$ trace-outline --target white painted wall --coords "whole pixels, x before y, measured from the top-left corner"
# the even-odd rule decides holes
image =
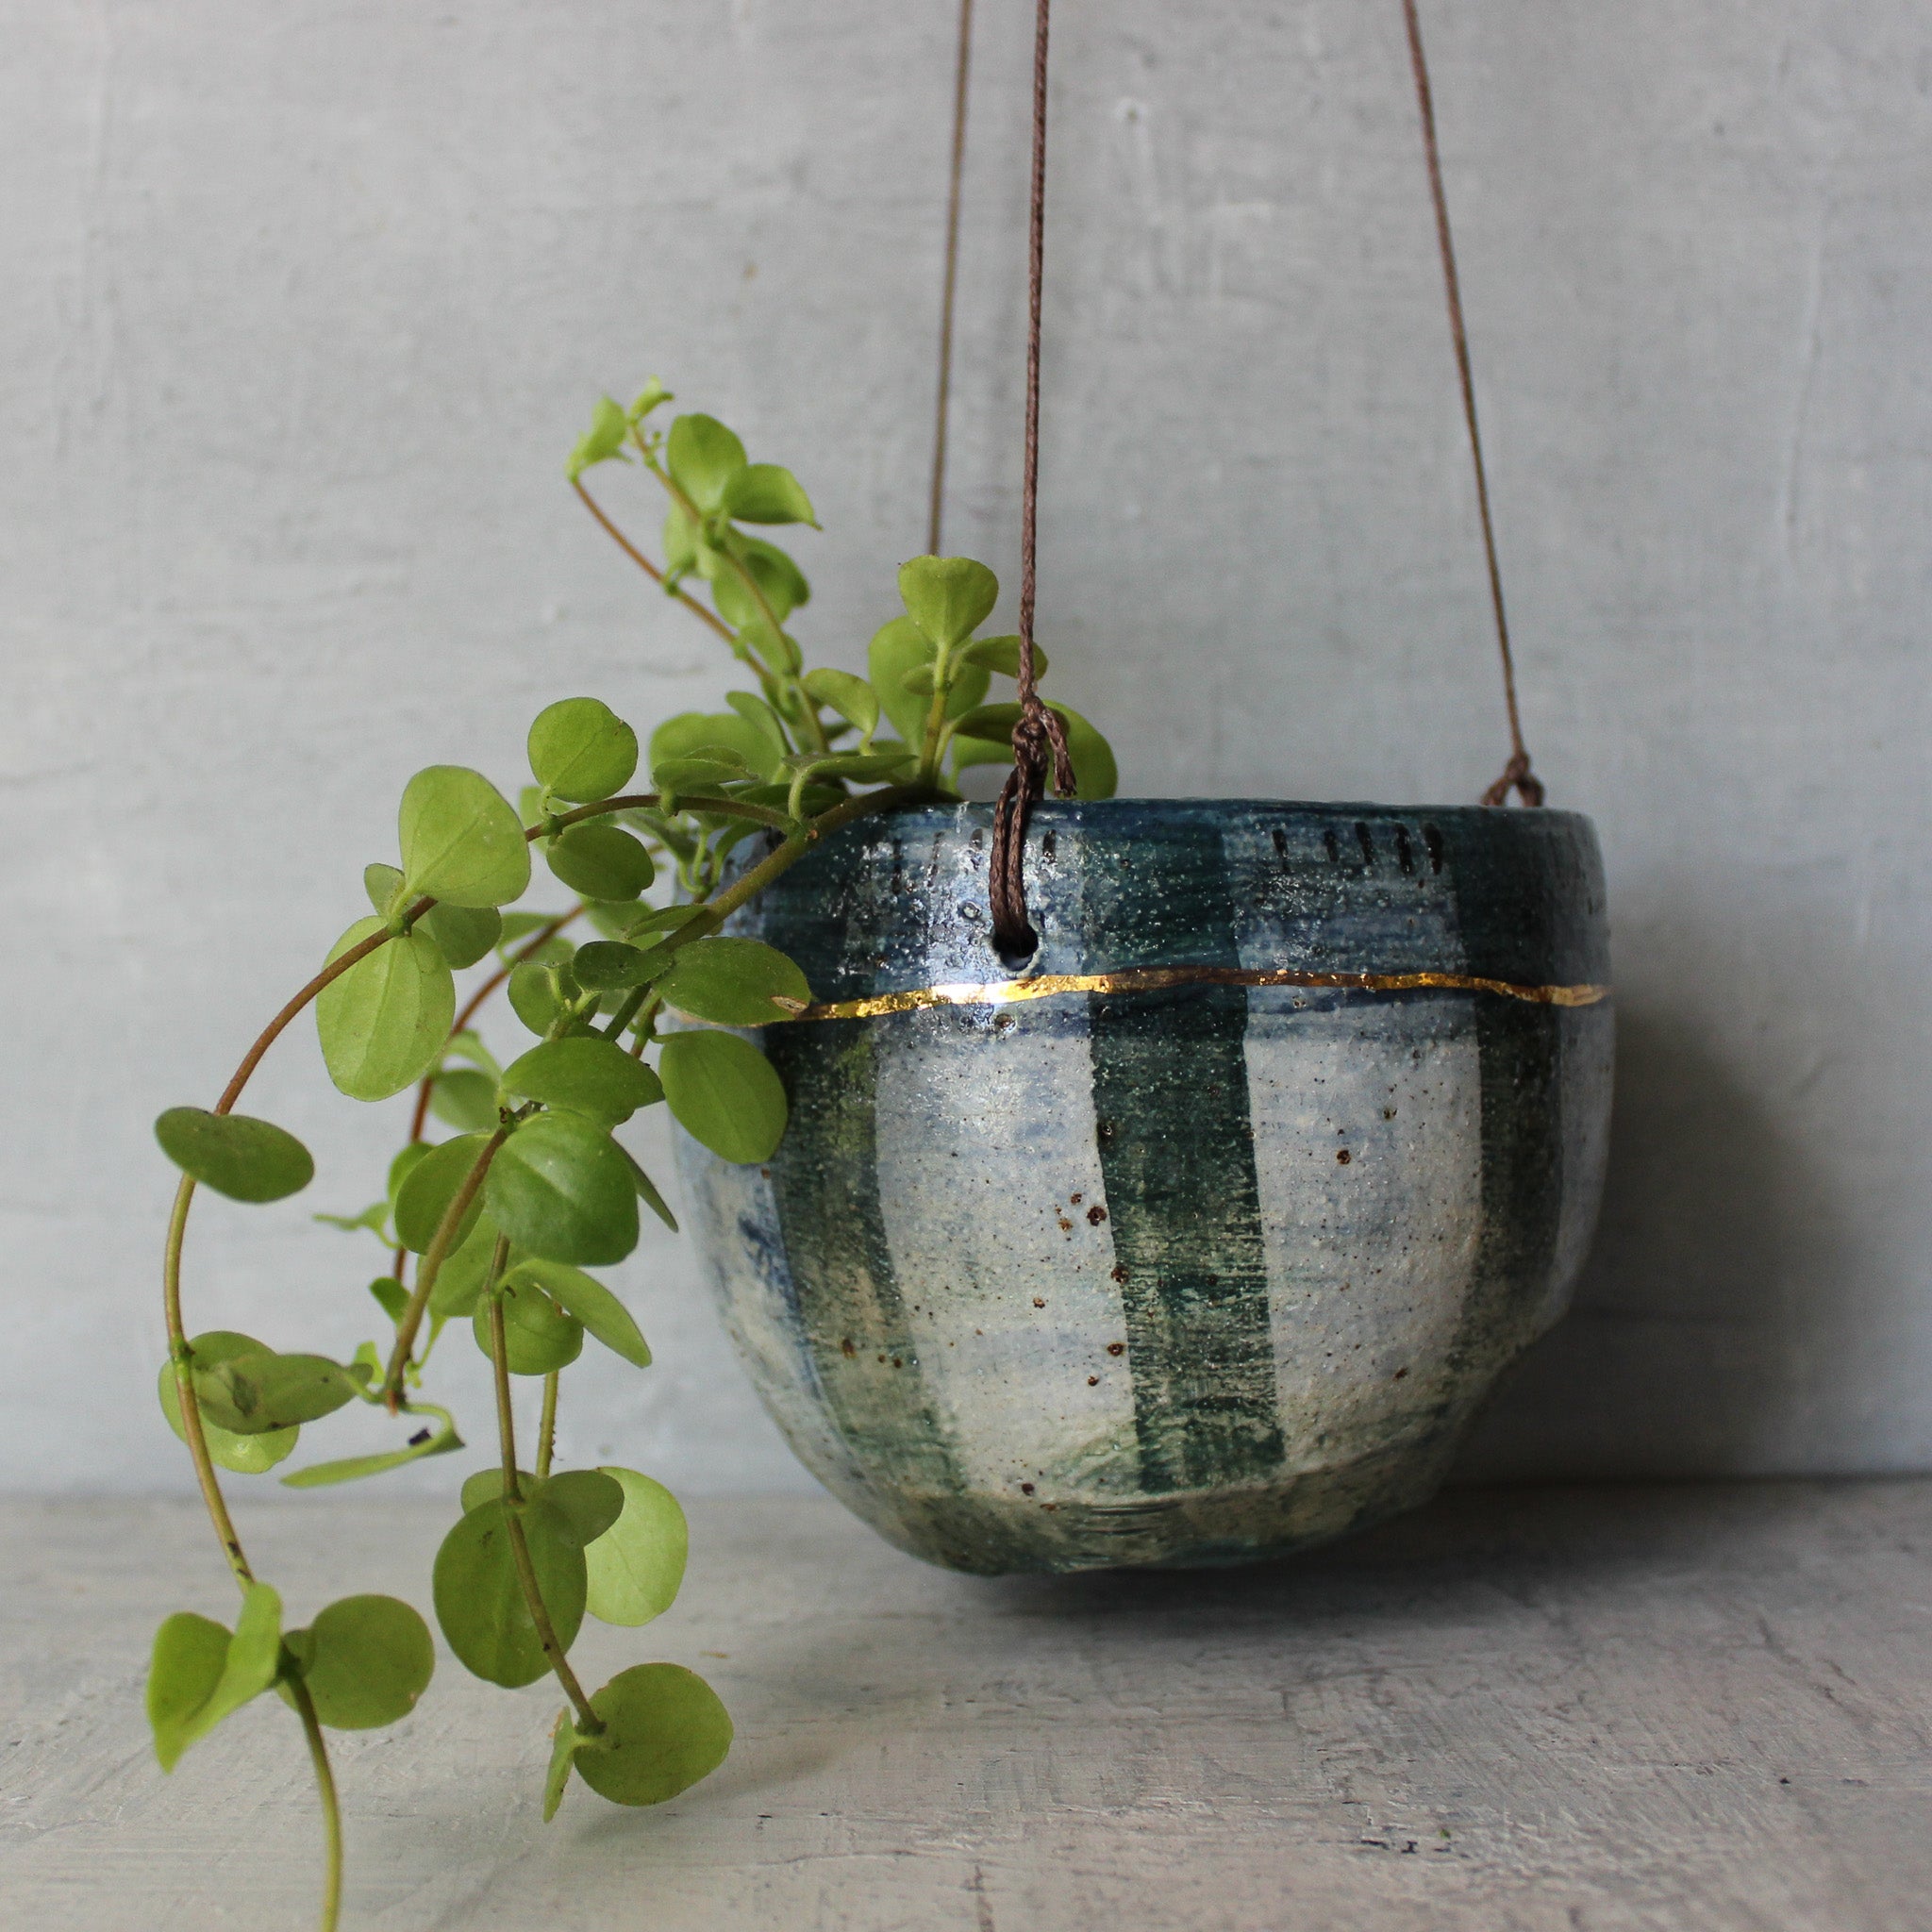
[[[460,758],[517,780],[527,717],[553,695],[595,691],[641,722],[723,692],[716,649],[629,571],[568,496],[558,466],[594,395],[658,371],[808,479],[828,531],[805,540],[821,655],[854,665],[923,529],[952,1],[488,0],[433,9],[374,0],[0,0],[0,632],[6,880],[4,1224],[11,1386],[0,1411],[0,1470],[9,1484],[137,1489],[186,1480],[148,1392],[159,1352],[155,1258],[171,1179],[147,1134],[161,1106],[210,1098],[246,1039],[359,908],[358,868],[391,853],[395,792],[419,763]],[[1432,0],[1425,9],[1533,746],[1557,801],[1595,814],[1611,866],[1624,1043],[1613,1188],[1580,1308],[1504,1398],[1471,1467],[1521,1474],[1932,1467],[1932,946],[1926,598],[1932,484],[1932,16],[1906,0]],[[1112,729],[1131,790],[1463,801],[1493,775],[1503,745],[1468,479],[1396,1],[1063,0],[1057,29],[1041,617],[1061,691]],[[372,1194],[401,1102],[375,1121],[325,1086],[306,1030],[270,1058],[250,1103],[307,1137],[323,1163],[313,1196],[272,1209],[208,1208],[192,1237],[192,1322],[347,1348],[371,1329],[359,1286],[374,1258],[305,1220]],[[950,543],[1014,571],[1027,16],[1024,0],[980,0]],[[661,1366],[585,1371],[566,1446],[621,1454],[691,1488],[801,1482],[730,1362],[680,1244],[650,1239],[627,1273]],[[458,1402],[480,1424],[482,1362],[456,1337]]]

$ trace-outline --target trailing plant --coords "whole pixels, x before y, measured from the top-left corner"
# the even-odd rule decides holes
[[[635,729],[598,698],[567,697],[537,715],[518,806],[478,771],[432,764],[402,790],[397,859],[365,869],[369,911],[349,923],[317,973],[260,1032],[212,1108],[171,1108],[155,1124],[161,1148],[182,1172],[164,1246],[162,1410],[186,1447],[242,1602],[233,1628],[189,1611],[168,1617],[156,1636],[146,1704],[162,1769],[246,1703],[274,1689],[303,1724],[327,1835],[323,1926],[339,1920],[342,1840],[325,1732],[389,1725],[410,1712],[431,1679],[434,1645],[418,1610],[388,1595],[347,1595],[288,1628],[281,1596],[250,1564],[225,1499],[223,1474],[259,1476],[290,1459],[308,1431],[359,1403],[395,1419],[396,1447],[305,1464],[279,1480],[304,1491],[371,1478],[464,1446],[453,1412],[425,1394],[441,1335],[459,1324],[492,1365],[498,1462],[466,1480],[433,1569],[434,1611],[451,1652],[476,1676],[513,1689],[553,1674],[563,1694],[542,1804],[551,1818],[574,1776],[619,1805],[661,1803],[709,1774],[729,1751],[732,1721],[711,1687],[680,1665],[643,1662],[586,1691],[569,1658],[584,1617],[638,1627],[671,1606],[684,1574],[688,1530],[673,1493],[633,1469],[556,1467],[560,1376],[591,1339],[641,1370],[652,1356],[625,1303],[591,1271],[623,1262],[639,1241],[641,1206],[675,1229],[674,1213],[617,1130],[660,1102],[686,1132],[729,1162],[763,1161],[784,1135],[788,1101],[775,1073],[742,1030],[791,1021],[812,999],[799,966],[767,944],[724,933],[728,918],[837,826],[904,803],[952,798],[963,769],[1009,762],[1017,704],[987,702],[993,676],[1018,675],[1019,639],[978,635],[999,595],[994,573],[971,558],[919,557],[898,572],[903,610],[871,639],[867,676],[807,664],[789,625],[810,591],[794,558],[755,530],[817,520],[791,471],[750,460],[734,432],[702,413],[657,425],[670,394],[654,379],[627,409],[603,399],[566,472],[584,503],[633,558],[725,642],[754,688],[728,692],[725,710],[667,718],[641,748]],[[234,1108],[269,1046],[310,1007],[328,1076],[350,1098],[372,1103],[417,1090],[408,1138],[390,1164],[384,1198],[355,1213],[315,1219],[383,1243],[390,1263],[366,1291],[388,1329],[343,1361],[220,1330],[190,1335],[183,1308],[183,1241],[201,1188],[244,1204],[281,1201],[309,1185],[315,1163],[295,1136]],[[651,562],[589,493],[586,472],[620,460],[645,471],[666,495],[662,566]],[[1111,794],[1112,754],[1087,721],[1058,705],[1082,796]],[[477,1033],[478,1013],[499,989],[531,1041],[504,1065]],[[518,1381],[540,1388],[533,1454],[518,1452]],[[536,856],[566,902],[525,910]],[[458,1008],[457,974],[481,975]]]

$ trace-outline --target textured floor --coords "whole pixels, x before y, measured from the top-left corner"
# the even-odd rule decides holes
[[[699,1505],[687,1594],[659,1624],[635,1633],[591,1626],[576,1654],[588,1674],[662,1656],[703,1669],[735,1710],[741,1742],[722,1773],[667,1807],[631,1814],[575,1788],[549,1828],[537,1812],[554,1693],[494,1691],[445,1661],[416,1716],[395,1730],[338,1742],[350,1840],[347,1928],[694,1932],[1420,1932],[1757,1928],[1920,1932],[1932,1919],[1932,1482],[1467,1492],[1373,1537],[1274,1572],[987,1582],[930,1571],[881,1545],[830,1504],[791,1499]],[[0,1924],[48,1932],[299,1927],[311,1922],[318,1840],[298,1730],[275,1700],[250,1707],[163,1779],[148,1753],[139,1694],[151,1626],[170,1607],[229,1611],[202,1522],[187,1505],[0,1504]],[[445,1512],[359,1498],[257,1509],[242,1527],[297,1617],[334,1593],[380,1587],[426,1604],[427,1562]]]

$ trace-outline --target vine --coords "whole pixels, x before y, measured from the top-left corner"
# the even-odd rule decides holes
[[[790,1022],[811,1002],[804,973],[775,948],[722,931],[732,916],[838,826],[905,803],[954,798],[964,768],[1008,763],[1016,705],[985,703],[992,675],[1017,675],[1019,639],[976,636],[999,595],[994,574],[971,558],[916,558],[898,573],[903,610],[871,640],[867,676],[807,665],[787,625],[810,591],[791,557],[744,525],[818,525],[808,496],[789,469],[749,461],[737,435],[706,414],[653,421],[671,394],[655,378],[627,409],[604,398],[566,468],[575,492],[628,556],[727,643],[758,688],[727,694],[728,711],[668,718],[648,741],[597,698],[567,697],[541,711],[528,734],[532,783],[512,803],[480,772],[438,764],[410,778],[399,802],[399,864],[372,863],[362,880],[373,910],[348,925],[317,973],[258,1034],[211,1108],[172,1108],[155,1124],[161,1148],[182,1172],[164,1242],[162,1410],[185,1447],[242,1603],[233,1628],[188,1611],[166,1618],[155,1640],[146,1705],[162,1769],[254,1697],[275,1689],[301,1721],[325,1824],[324,1932],[340,1920],[343,1834],[325,1732],[389,1725],[411,1711],[432,1678],[435,1645],[418,1610],[389,1595],[350,1595],[285,1628],[281,1595],[252,1570],[226,1503],[221,1474],[262,1475],[286,1460],[308,1429],[358,1402],[418,1426],[399,1447],[309,1464],[280,1479],[302,1490],[369,1478],[464,1446],[452,1412],[421,1393],[441,1329],[464,1319],[491,1368],[499,1459],[460,1485],[459,1514],[434,1557],[433,1607],[448,1647],[471,1673],[509,1689],[553,1675],[563,1693],[542,1807],[553,1817],[574,1777],[619,1805],[658,1804],[709,1774],[733,1741],[729,1713],[704,1679],[674,1663],[639,1663],[588,1692],[569,1661],[583,1617],[639,1627],[670,1607],[683,1579],[688,1530],[675,1496],[646,1474],[619,1467],[554,1469],[560,1377],[590,1338],[641,1370],[652,1356],[627,1307],[590,1269],[621,1263],[638,1242],[641,1207],[676,1230],[675,1214],[616,1130],[661,1102],[684,1131],[730,1162],[768,1159],[787,1125],[783,1085],[744,1029]],[[391,1328],[348,1359],[278,1350],[235,1331],[188,1332],[183,1308],[184,1241],[199,1189],[249,1204],[287,1199],[310,1184],[315,1163],[294,1135],[234,1109],[260,1060],[293,1021],[312,1007],[325,1067],[340,1091],[366,1103],[418,1090],[408,1140],[391,1163],[384,1198],[354,1215],[315,1219],[382,1241],[391,1263],[368,1289]],[[590,494],[584,473],[615,461],[636,464],[666,495],[661,568]],[[1091,724],[1059,706],[1083,796],[1111,793],[1112,755]],[[535,1041],[505,1065],[485,1047],[475,1023],[496,991]],[[517,1379],[541,1384],[533,1468],[518,1465]],[[560,912],[514,909],[531,887],[533,853],[575,902]],[[491,964],[458,1011],[456,974]],[[578,944],[564,935],[581,918],[599,935]],[[629,791],[643,750],[650,787]]]

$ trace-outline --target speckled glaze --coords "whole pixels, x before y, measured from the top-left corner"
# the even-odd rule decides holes
[[[787,1139],[766,1166],[733,1167],[681,1139],[696,1238],[722,1310],[764,1403],[808,1468],[891,1543],[938,1563],[977,1573],[1255,1561],[1364,1526],[1428,1497],[1470,1419],[1505,1368],[1563,1311],[1596,1219],[1610,1104],[1611,1005],[1549,1006],[1472,990],[1374,991],[1202,985],[778,1024],[759,1036],[792,1101]],[[1125,800],[1041,805],[1028,831],[1027,882],[1042,947],[1027,973],[1085,974],[1178,965],[1479,976],[1536,987],[1608,981],[1602,867],[1589,821],[1552,810]],[[734,925],[792,954],[821,1002],[1011,976],[987,941],[988,807],[919,808],[848,827],[794,868]]]

